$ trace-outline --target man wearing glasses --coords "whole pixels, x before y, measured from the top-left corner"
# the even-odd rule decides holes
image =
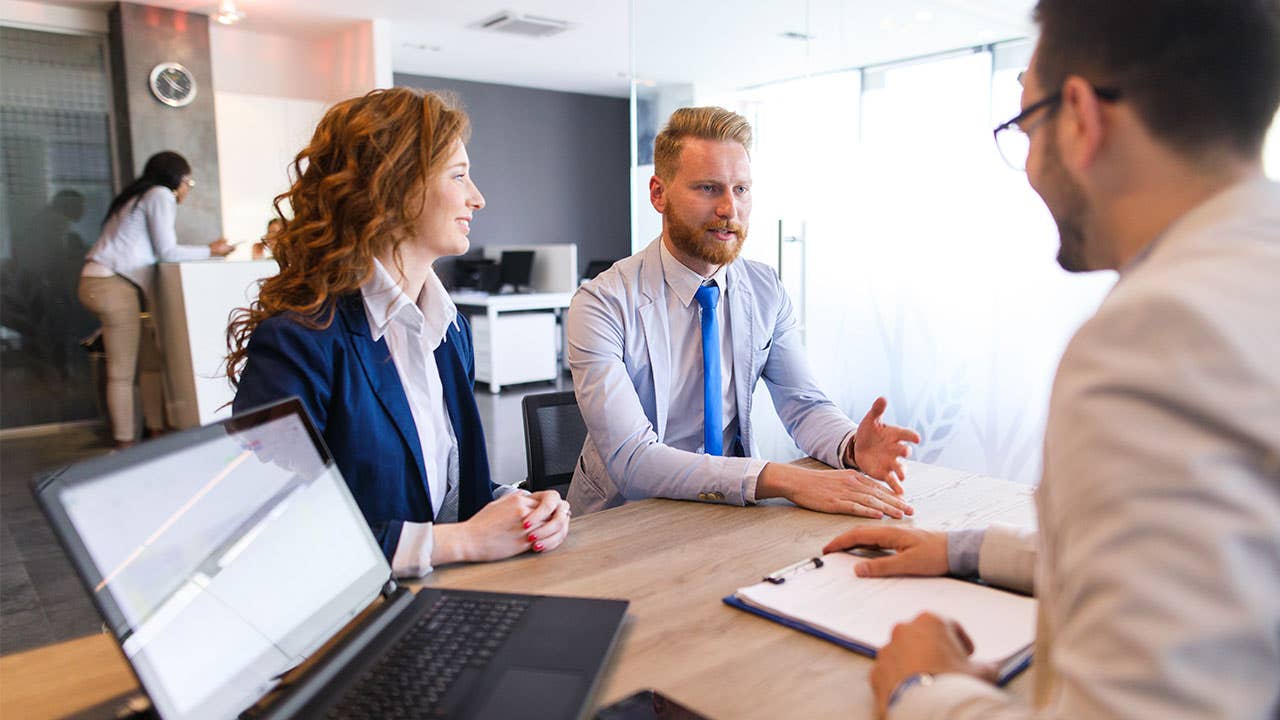
[[[833,540],[826,550],[877,544],[899,552],[857,566],[858,576],[976,574],[989,583],[1035,593],[1040,602],[1030,708],[992,687],[993,669],[973,662],[963,627],[928,614],[897,627],[870,674],[879,711],[891,718],[1280,718],[1280,187],[1264,178],[1260,151],[1280,100],[1280,4],[1275,0],[1040,0],[1034,13],[1042,34],[1023,83],[1022,112],[995,131],[1003,153],[1026,174],[1054,217],[1062,240],[1058,260],[1067,271],[1118,269],[1118,285],[1071,342],[1058,369],[1046,432],[1043,478],[1037,493],[1038,535],[1000,527],[944,534],[889,526],[856,528]]]

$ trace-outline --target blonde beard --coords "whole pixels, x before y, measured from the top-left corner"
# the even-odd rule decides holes
[[[735,260],[740,253],[745,242],[747,231],[745,226],[733,223],[726,228],[724,223],[714,223],[696,227],[684,223],[677,219],[672,207],[668,206],[668,211],[665,215],[668,237],[676,249],[698,260],[714,265],[725,265]],[[727,243],[712,239],[705,239],[704,232],[715,229],[730,229],[737,237],[736,241]]]

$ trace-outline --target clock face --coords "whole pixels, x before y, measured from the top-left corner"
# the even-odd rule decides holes
[[[163,63],[158,65],[151,71],[149,84],[152,92],[158,100],[167,105],[174,107],[180,107],[190,104],[196,96],[197,88],[195,80],[191,73],[182,65],[175,63]]]

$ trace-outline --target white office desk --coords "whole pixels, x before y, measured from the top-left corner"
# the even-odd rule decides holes
[[[460,308],[483,309],[486,320],[482,327],[475,328],[474,341],[476,348],[476,379],[487,383],[491,393],[498,393],[504,384],[542,380],[554,380],[563,369],[563,312],[570,304],[573,292],[545,292],[510,294],[494,294],[472,291],[451,292],[451,299]],[[501,313],[546,311],[554,315],[553,331],[545,337],[554,360],[551,371],[535,369],[540,364],[525,361],[547,351],[548,346],[541,344],[540,338],[533,338],[533,343],[526,343],[527,338],[504,337]],[[527,373],[533,367],[533,374]]]

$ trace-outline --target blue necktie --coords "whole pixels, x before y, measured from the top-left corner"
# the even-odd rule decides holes
[[[700,287],[694,295],[701,308],[701,329],[703,354],[704,404],[704,444],[705,452],[710,455],[723,455],[723,439],[721,370],[719,331],[716,310],[719,298],[719,289],[714,282]]]

